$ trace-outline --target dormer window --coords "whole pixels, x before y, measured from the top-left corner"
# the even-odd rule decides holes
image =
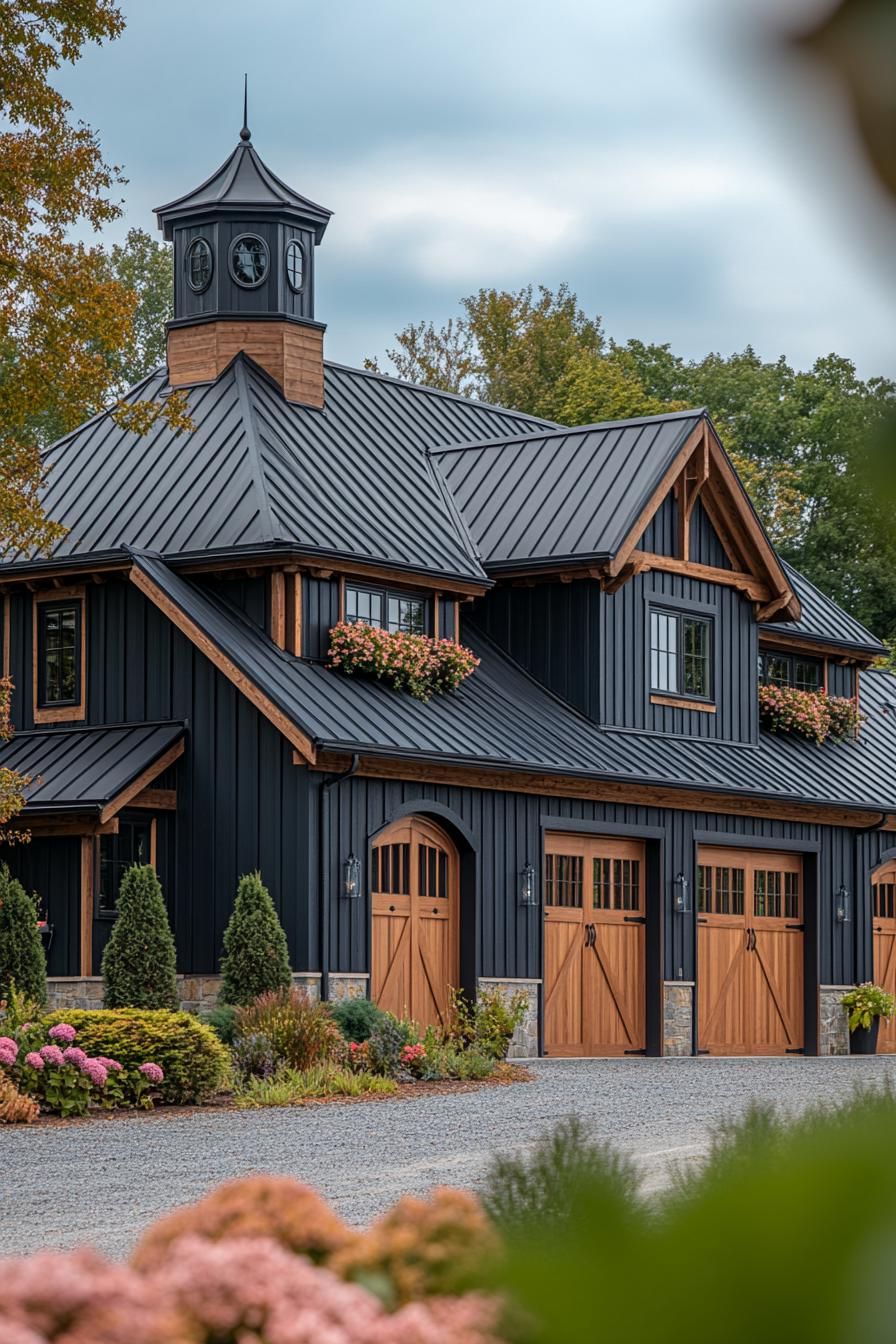
[[[287,244],[285,256],[287,279],[291,289],[297,293],[302,289],[304,282],[304,251],[300,242],[294,239]]]
[[[191,289],[198,293],[207,289],[212,277],[213,267],[213,259],[211,247],[206,239],[200,237],[193,240],[188,249],[186,259],[186,267],[187,279]]]
[[[231,246],[230,265],[232,277],[242,287],[251,288],[261,284],[265,277],[268,267],[268,248],[263,239],[254,234],[244,234],[236,238]]]
[[[705,700],[712,699],[711,653],[712,633],[712,621],[706,618],[660,609],[652,609],[650,613],[650,683],[652,691],[667,695],[678,695]]]
[[[760,678],[764,684],[791,687],[805,691],[816,692],[823,687],[823,670],[821,661],[807,657],[780,652],[769,651],[760,653]]]
[[[425,634],[427,624],[427,603],[425,599],[396,591],[345,585],[345,621],[352,623],[359,622],[390,631],[417,634]]]

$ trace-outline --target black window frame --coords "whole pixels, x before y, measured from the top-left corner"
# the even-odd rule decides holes
[[[152,862],[152,834],[155,818],[147,813],[120,814],[117,832],[109,832],[98,837],[97,862],[97,883],[94,902],[94,917],[103,920],[114,920],[118,914],[118,898],[122,878],[129,868],[141,860],[135,856],[134,835],[138,829],[145,831],[146,853],[143,863],[148,864]],[[114,893],[114,903],[106,908],[102,907],[104,863],[112,864],[116,870],[116,883]],[[130,856],[104,859],[103,849],[120,850],[124,836],[131,838]]]
[[[649,664],[648,673],[649,690],[652,696],[666,696],[689,700],[702,704],[715,704],[715,616],[705,611],[674,608],[651,602],[648,606],[648,614],[646,638]],[[704,627],[707,632],[707,645],[703,655],[706,676],[707,690],[706,694],[686,689],[686,677],[687,657],[685,642],[685,624],[692,624]],[[676,645],[674,653],[654,648],[654,616],[665,618],[674,622],[676,629]],[[676,685],[675,689],[654,684],[654,652],[674,656]]]
[[[81,707],[83,696],[82,672],[83,610],[83,598],[67,598],[37,603],[37,692],[36,707],[39,711],[75,708]],[[74,664],[74,696],[49,700],[47,693],[47,640],[46,617],[51,614],[69,610],[75,611],[73,652]]]
[[[344,610],[343,619],[349,623],[361,623],[368,624],[391,633],[402,631],[400,623],[393,629],[389,619],[389,601],[405,602],[410,601],[421,604],[423,617],[421,631],[403,631],[407,633],[431,634],[432,620],[432,610],[431,603],[427,595],[419,592],[377,586],[346,581],[344,587]],[[360,593],[380,599],[382,619],[379,624],[362,616],[349,614],[349,592]]]
[[[270,248],[266,239],[256,232],[246,231],[235,236],[230,242],[227,253],[229,274],[234,283],[244,289],[251,290],[257,288],[266,282],[269,276],[271,264]],[[238,245],[245,240],[260,243],[264,260],[264,267],[261,276],[253,281],[244,280],[237,274],[234,263],[234,254]]]
[[[284,268],[289,289],[295,294],[301,294],[305,288],[307,277],[307,256],[305,248],[300,238],[295,237],[287,240],[284,250]],[[301,261],[300,267],[301,275],[301,281],[297,286],[294,282],[292,272],[291,255],[298,251]]]
[[[192,292],[199,294],[204,293],[210,286],[214,273],[214,253],[210,241],[203,235],[198,235],[188,242],[184,255],[185,276],[188,285]],[[193,278],[192,257],[198,245],[204,247],[208,262],[208,273],[204,282],[197,284]]]
[[[784,652],[773,649],[759,649],[759,676],[761,684],[783,686],[817,693],[824,689],[824,660],[811,655],[794,652]],[[817,670],[818,678],[817,683],[812,687],[796,682],[796,668],[799,663],[806,665],[810,664]],[[783,681],[769,675],[768,668],[769,660],[779,661],[788,665],[788,681]]]

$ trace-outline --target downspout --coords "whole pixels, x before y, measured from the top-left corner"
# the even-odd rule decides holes
[[[319,873],[321,928],[320,946],[321,950],[321,998],[326,1001],[329,997],[331,884],[328,872],[331,828],[330,823],[329,789],[356,774],[360,766],[360,754],[354,753],[348,770],[323,779],[320,790],[319,815]]]

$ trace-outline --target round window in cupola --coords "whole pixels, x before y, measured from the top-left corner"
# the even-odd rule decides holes
[[[268,271],[268,248],[263,239],[253,234],[245,234],[235,238],[230,251],[230,267],[232,276],[236,283],[247,288],[254,287],[262,283]]]
[[[186,255],[186,273],[189,286],[197,293],[204,291],[210,283],[213,271],[213,254],[209,244],[205,238],[197,237],[189,245]]]
[[[304,265],[305,259],[304,250],[300,242],[294,239],[288,242],[285,255],[287,279],[291,289],[298,293],[302,289],[304,282]]]

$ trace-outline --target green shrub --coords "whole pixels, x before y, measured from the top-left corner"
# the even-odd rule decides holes
[[[490,1166],[482,1199],[487,1211],[501,1228],[524,1236],[527,1227],[551,1226],[569,1218],[577,1191],[586,1183],[598,1183],[627,1200],[635,1199],[640,1183],[639,1173],[631,1160],[620,1155],[609,1145],[590,1141],[580,1118],[569,1115],[550,1132],[540,1137],[526,1155],[495,1156]]]
[[[229,1053],[211,1029],[190,1013],[139,1009],[85,1010],[67,1009],[54,1013],[46,1020],[48,1026],[65,1021],[75,1028],[79,1045],[88,1055],[114,1058],[130,1071],[145,1062],[157,1063],[163,1069],[165,1077],[159,1088],[159,1100],[169,1104],[186,1104],[206,1101],[222,1089],[228,1081],[230,1070]]]
[[[346,1040],[360,1044],[368,1040],[376,1026],[382,1021],[384,1014],[373,1002],[366,998],[355,998],[328,1003],[329,1011]]]
[[[344,1041],[325,1005],[314,1000],[302,989],[291,987],[262,994],[252,1004],[237,1009],[235,1016],[235,1047],[239,1047],[241,1038],[252,1036],[266,1039],[270,1043],[276,1063],[302,1070],[327,1060],[341,1058],[344,1054]]]
[[[515,1029],[524,1018],[527,1006],[527,996],[519,990],[508,1000],[498,988],[480,990],[476,1002],[470,1003],[462,990],[451,990],[449,1016],[445,1037],[451,1045],[460,1050],[473,1048],[497,1060],[505,1059]]]
[[[367,1073],[355,1073],[332,1063],[323,1063],[301,1071],[283,1065],[270,1078],[253,1077],[236,1093],[235,1106],[245,1109],[272,1106],[294,1105],[309,1099],[337,1096],[388,1095],[396,1091],[397,1085],[393,1080]]]
[[[241,877],[233,910],[224,935],[224,956],[221,963],[223,982],[221,996],[224,1002],[235,1005],[248,1005],[264,993],[291,986],[291,974],[287,941],[271,897],[258,871]]]
[[[876,1017],[891,1018],[896,1010],[896,999],[882,988],[870,982],[864,982],[846,993],[840,1000],[841,1005],[849,1011],[849,1027],[851,1032],[861,1028],[868,1030]]]
[[[0,866],[0,1000],[7,1000],[12,983],[30,999],[45,1007],[47,1001],[46,978],[46,959],[37,923],[38,913],[36,898],[26,893],[21,884],[11,876],[7,864]]]
[[[117,917],[102,957],[102,972],[104,983],[104,1003],[107,1008],[178,1009],[179,1001],[176,980],[176,952],[160,883],[152,865],[133,865],[125,874],[120,887]]]
[[[400,1021],[391,1014],[384,1012],[374,1028],[367,1042],[367,1054],[369,1067],[372,1072],[388,1078],[395,1078],[402,1072],[401,1051],[405,1045],[415,1043],[416,1033],[411,1024]]]
[[[200,1020],[210,1026],[215,1033],[224,1044],[229,1046],[233,1043],[235,1027],[235,1009],[232,1005],[218,1002],[210,1011],[200,1014]]]

